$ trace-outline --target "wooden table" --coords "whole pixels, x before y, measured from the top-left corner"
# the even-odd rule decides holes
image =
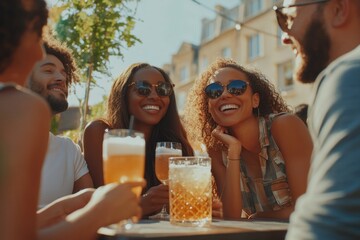
[[[224,221],[226,220],[213,220],[212,224],[208,227],[185,227],[173,225],[166,221],[142,220],[125,233],[118,233],[114,230],[109,228],[103,228],[99,229],[99,240],[127,240],[166,239],[187,240],[191,239],[198,240],[260,240],[284,240],[288,226],[287,222],[278,221],[258,220]]]

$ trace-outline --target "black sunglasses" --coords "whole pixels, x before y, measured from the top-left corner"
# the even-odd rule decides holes
[[[233,80],[225,86],[218,82],[215,82],[208,85],[205,89],[205,94],[206,94],[208,98],[215,99],[221,96],[224,91],[224,87],[226,87],[227,91],[231,94],[237,96],[244,94],[249,84],[248,82],[241,80]]]
[[[151,84],[146,81],[137,81],[130,84],[129,87],[134,86],[137,91],[138,94],[142,96],[148,96],[151,94],[152,88],[154,85],[157,94],[161,97],[165,97],[170,96],[173,92],[173,88],[175,85],[168,82],[159,82],[156,84]]]
[[[285,9],[293,7],[299,7],[314,4],[324,3],[330,0],[317,0],[315,1],[305,2],[303,3],[293,4],[282,6],[273,6],[273,10],[275,11],[278,24],[280,28],[283,32],[286,32],[290,30],[293,24],[293,19],[289,18],[283,11],[283,9]]]

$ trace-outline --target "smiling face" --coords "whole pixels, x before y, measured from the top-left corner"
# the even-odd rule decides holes
[[[37,63],[33,70],[32,74],[29,80],[28,87],[33,91],[37,93],[47,100],[52,110],[53,114],[59,113],[65,111],[68,106],[67,98],[68,94],[68,88],[66,80],[66,75],[64,67],[62,63],[58,58],[53,55],[48,54],[45,59]]]
[[[291,29],[283,35],[283,40],[284,44],[290,44],[296,57],[296,65],[295,78],[299,81],[305,83],[310,83],[314,82],[319,73],[326,67],[330,60],[329,55],[329,49],[331,49],[330,37],[326,29],[323,14],[323,8],[325,3],[320,3],[298,7],[293,7],[286,9],[285,13],[293,22]],[[284,1],[284,5],[298,3],[295,1],[286,0],[288,1]]]
[[[139,70],[135,73],[133,78],[133,82],[145,81],[152,85],[152,89],[150,95],[146,96],[140,95],[137,91],[135,86],[129,87],[128,94],[129,111],[131,115],[134,115],[135,122],[134,123],[136,129],[140,129],[144,126],[153,126],[159,123],[166,113],[171,99],[167,96],[161,97],[156,93],[154,85],[160,82],[165,82],[163,75],[157,70],[151,67],[147,67]]]
[[[246,90],[243,94],[237,96],[229,93],[225,87],[224,91],[220,97],[213,99],[208,99],[208,103],[209,111],[211,115],[214,120],[218,125],[226,127],[230,127],[241,122],[245,121],[250,118],[254,118],[253,112],[253,108],[257,108],[259,104],[259,97],[258,92],[254,94],[249,84]],[[233,68],[227,67],[218,70],[210,81],[209,84],[213,82],[218,82],[224,86],[228,85],[232,80],[242,80],[249,83],[248,77],[242,72]]]

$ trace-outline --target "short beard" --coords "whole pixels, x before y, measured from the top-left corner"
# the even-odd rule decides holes
[[[47,101],[51,109],[53,114],[57,114],[66,111],[68,107],[68,102],[65,100],[61,100],[57,99],[51,95],[48,95],[46,98]]]
[[[299,52],[302,61],[296,72],[295,77],[297,80],[303,83],[313,83],[322,70],[324,70],[328,64],[329,60],[330,38],[324,27],[323,20],[318,17],[314,17],[314,20],[308,28],[304,38],[303,45]]]
[[[68,104],[67,100],[60,100],[56,98],[51,95],[48,95],[46,96],[44,87],[38,83],[34,80],[32,75],[31,74],[30,78],[27,83],[27,87],[39,95],[46,100],[53,114],[57,114],[63,112],[68,109]]]

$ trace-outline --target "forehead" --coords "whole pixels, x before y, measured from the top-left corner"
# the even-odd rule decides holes
[[[152,82],[165,81],[164,77],[163,76],[159,71],[154,68],[150,67],[146,67],[137,71],[134,75],[134,81],[146,80],[147,81]]]
[[[24,10],[29,11],[33,10],[35,6],[35,0],[23,0],[21,1],[23,6]]]
[[[231,80],[244,80],[248,81],[248,79],[245,73],[239,70],[233,68],[227,67],[226,68],[222,68],[216,71],[211,80],[211,82],[225,82],[225,83]]]
[[[63,64],[56,56],[49,54],[47,54],[43,60],[39,61],[37,65],[38,67],[47,66],[53,66],[59,69],[64,69],[64,65]]]

